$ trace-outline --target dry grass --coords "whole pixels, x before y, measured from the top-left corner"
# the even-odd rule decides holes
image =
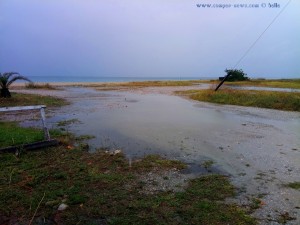
[[[13,97],[9,98],[0,98],[0,107],[22,106],[31,105],[45,105],[48,107],[57,107],[68,104],[66,100],[60,98],[49,96],[44,96],[33,94],[27,94],[11,93]]]
[[[252,79],[254,80],[244,81],[230,82],[226,82],[225,81],[226,85],[237,86],[251,86],[264,87],[283,88],[300,89],[300,79],[284,79],[272,80],[256,79]]]
[[[300,111],[300,93],[296,92],[285,92],[263,91],[234,90],[228,89],[223,89],[216,92],[212,90],[195,90],[180,92],[176,92],[179,94],[186,95],[195,100],[223,104],[257,107],[291,111]]]
[[[40,89],[53,90],[57,90],[57,88],[52,85],[48,83],[39,83],[39,84],[31,82],[32,83],[26,83],[25,88],[30,89]]]

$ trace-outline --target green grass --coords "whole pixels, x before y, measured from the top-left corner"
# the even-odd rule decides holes
[[[235,189],[230,183],[227,177],[219,175],[204,176],[190,181],[186,190],[182,192],[160,191],[150,194],[143,191],[148,184],[140,179],[151,172],[160,176],[166,170],[180,170],[186,167],[182,162],[164,159],[156,155],[150,155],[130,163],[121,153],[113,155],[104,151],[98,151],[92,154],[82,149],[74,147],[70,141],[71,136],[63,136],[59,139],[65,145],[33,152],[24,152],[17,157],[13,154],[4,153],[0,154],[0,218],[6,218],[8,223],[28,224],[38,210],[33,222],[38,225],[38,221],[49,221],[51,217],[58,224],[114,224],[246,224],[255,224],[255,220],[246,214],[244,210],[235,205],[225,204],[224,199],[235,196]],[[0,126],[4,142],[1,141],[0,147],[6,144],[7,135],[17,135],[16,140],[21,141],[34,140],[41,137],[39,131],[31,128],[20,128],[14,123],[5,123],[1,122]],[[57,214],[57,208],[63,202],[69,206],[66,210]]]
[[[44,96],[33,94],[28,94],[12,93],[12,97],[10,98],[0,98],[0,107],[7,107],[18,106],[37,105],[45,105],[48,107],[57,107],[62,106],[68,104],[66,100],[60,98],[49,96]]]
[[[202,166],[207,169],[208,169],[215,163],[211,160],[207,160],[205,161],[200,165]]]
[[[289,187],[295,189],[300,190],[300,182],[293,182],[286,185]]]
[[[16,122],[1,122],[0,120],[0,148],[3,147],[14,146],[26,144],[38,141],[44,140],[44,133],[41,129],[20,127]],[[58,130],[49,130],[51,137],[55,137],[63,135],[61,134],[63,133]]]
[[[0,122],[0,147],[4,147],[20,145],[42,140],[44,139],[43,132],[43,131],[37,129],[29,128],[22,128],[17,125],[17,123],[13,122]]]
[[[197,90],[178,92],[177,93],[182,95],[186,95],[195,100],[223,104],[257,107],[291,111],[300,111],[300,93],[292,92],[285,92],[263,91],[255,91],[237,90],[223,89],[216,92],[212,90]]]
[[[287,88],[300,89],[300,79],[280,79],[270,80],[258,79],[254,79],[252,80],[247,81],[229,82],[225,82],[226,85],[239,86],[251,86],[266,87],[283,88]]]

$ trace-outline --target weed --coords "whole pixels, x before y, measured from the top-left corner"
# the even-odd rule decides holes
[[[289,183],[285,186],[287,186],[294,189],[300,190],[300,182],[291,182],[293,183]]]
[[[77,119],[69,119],[71,120],[67,120],[59,121],[57,124],[57,126],[65,126],[72,125],[70,124],[81,122]]]
[[[209,169],[214,163],[212,160],[208,160],[206,161],[205,161],[201,164],[205,169]]]
[[[287,212],[280,214],[279,218],[278,218],[277,222],[281,224],[285,224],[289,221],[297,219],[296,218],[289,216],[291,215]]]
[[[250,203],[250,208],[253,210],[257,209],[261,207],[261,200],[258,198],[252,198],[251,205]]]

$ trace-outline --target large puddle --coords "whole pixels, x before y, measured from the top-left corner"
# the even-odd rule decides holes
[[[55,93],[59,96],[66,96],[72,104],[55,110],[52,118],[47,121],[54,126],[60,121],[74,119],[80,120],[64,128],[78,135],[92,135],[96,137],[88,141],[92,151],[97,148],[121,149],[128,158],[140,157],[148,154],[159,154],[169,158],[181,160],[189,165],[188,173],[205,173],[203,164],[209,165],[212,172],[219,172],[230,175],[233,184],[243,191],[239,193],[239,200],[252,202],[250,197],[263,196],[264,206],[255,211],[256,216],[267,221],[270,215],[275,218],[281,213],[288,212],[295,218],[290,224],[300,224],[300,192],[284,186],[290,182],[300,181],[300,113],[245,107],[217,105],[192,101],[176,96],[132,91],[128,92],[99,92],[91,89],[79,88],[65,88],[67,90]]]
[[[249,147],[249,143],[258,144],[262,147],[263,143],[286,142],[284,133],[288,132],[288,138],[294,141],[289,143],[294,146],[300,143],[296,139],[299,135],[300,122],[297,116],[293,119],[280,118],[276,117],[276,112],[268,111],[257,115],[255,110],[240,110],[228,109],[216,106],[206,107],[176,96],[157,94],[138,94],[126,92],[98,92],[90,89],[78,88],[68,88],[72,104],[63,108],[51,120],[52,122],[73,119],[78,119],[81,123],[74,123],[66,129],[79,135],[94,134],[95,138],[88,141],[92,149],[103,147],[113,149],[122,149],[128,157],[139,157],[149,154],[159,154],[182,160],[189,163],[196,163],[210,159],[216,162],[222,161],[222,165],[228,172],[236,172],[230,161],[230,156],[244,158],[243,154],[252,154],[245,149]],[[270,120],[266,118],[270,113],[274,113]],[[278,137],[272,142],[272,134]],[[240,154],[235,150],[240,149]]]

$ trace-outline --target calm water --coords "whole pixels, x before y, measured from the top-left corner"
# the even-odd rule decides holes
[[[88,142],[92,148],[103,147],[115,149],[122,149],[126,155],[139,157],[144,155],[157,153],[171,157],[183,159],[187,162],[191,162],[200,157],[220,160],[220,156],[226,153],[226,158],[232,154],[232,148],[240,148],[244,155],[249,153],[243,149],[252,149],[254,143],[261,145],[263,141],[274,142],[274,138],[281,143],[288,143],[294,146],[299,138],[299,119],[291,120],[287,112],[287,119],[277,116],[277,111],[268,111],[257,114],[255,109],[247,108],[243,111],[227,110],[222,110],[222,107],[203,107],[180,97],[157,94],[140,94],[125,92],[98,92],[91,89],[79,88],[68,88],[72,104],[60,109],[50,121],[54,124],[58,121],[72,119],[78,119],[81,123],[75,123],[66,128],[77,135],[89,134],[96,137]],[[277,134],[283,129],[288,129],[287,137],[283,134]],[[271,114],[271,119],[265,119]],[[237,156],[233,155],[230,159]]]

